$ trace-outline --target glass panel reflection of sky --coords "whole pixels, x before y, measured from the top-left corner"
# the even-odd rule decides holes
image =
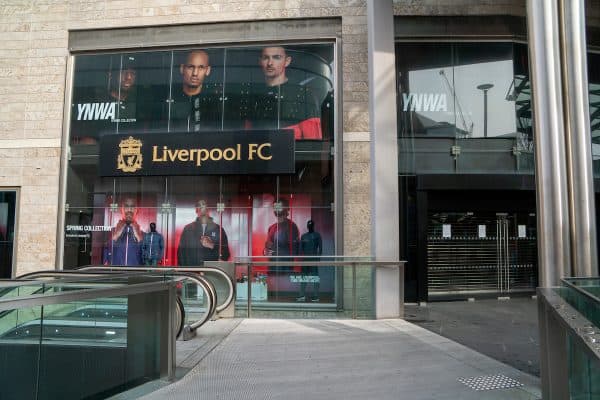
[[[503,60],[499,61],[462,65],[454,67],[414,70],[409,72],[409,85],[411,92],[402,94],[404,99],[404,111],[416,111],[423,120],[425,125],[431,127],[445,124],[456,125],[458,129],[457,134],[464,137],[484,137],[484,92],[476,87],[482,84],[490,84],[494,85],[488,92],[488,137],[509,136],[514,136],[516,131],[515,108],[514,101],[506,100],[513,78],[513,60]]]

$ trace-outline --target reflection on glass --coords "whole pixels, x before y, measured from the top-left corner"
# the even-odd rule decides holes
[[[498,173],[533,172],[530,88],[527,67],[526,46],[510,43],[459,43],[453,44],[397,43],[398,105],[400,164],[400,173],[423,173],[427,172],[444,173],[466,172],[475,173]]]
[[[71,145],[97,144],[101,136],[108,134],[187,132],[264,129],[291,129],[297,140],[317,140],[333,138],[333,50],[332,45],[310,45],[271,46],[236,48],[200,48],[178,51],[132,52],[116,54],[82,55],[76,57],[74,79],[71,130]],[[84,150],[76,148],[75,153]]]

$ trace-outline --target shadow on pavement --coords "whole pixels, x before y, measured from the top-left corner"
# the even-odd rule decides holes
[[[410,322],[450,339],[522,371],[535,376],[540,376],[539,358],[539,341],[537,307],[537,300],[526,297],[507,300],[490,299],[471,301],[437,302],[429,303],[425,306],[413,305],[406,305],[405,314],[405,319]]]

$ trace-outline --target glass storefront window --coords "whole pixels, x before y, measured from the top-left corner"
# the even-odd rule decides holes
[[[396,43],[397,64],[400,167],[400,174],[441,173],[533,173],[532,165],[524,160],[523,153],[528,153],[528,145],[524,142],[522,113],[516,113],[529,103],[526,61],[520,58],[523,46],[511,43]]]
[[[320,233],[322,240],[322,255],[335,255],[333,202],[334,198],[333,116],[335,59],[333,43],[324,43],[146,51],[75,56],[70,136],[71,157],[68,166],[64,264],[67,269],[87,265],[140,265],[191,266],[214,260],[231,261],[236,257],[259,256],[269,259],[281,256],[302,256],[301,237],[311,229]],[[259,141],[265,134],[268,139],[288,135],[291,144],[289,156],[295,161],[288,173],[272,173],[270,167],[254,167],[253,162],[273,159],[270,145],[259,150]],[[213,161],[231,164],[236,172],[206,172],[205,166]],[[296,288],[286,279],[277,295],[291,294]],[[117,165],[118,173],[106,173],[106,162]],[[151,169],[158,164],[162,167],[160,174]],[[175,166],[186,161],[186,169]]]
[[[591,52],[587,54],[588,60],[588,75],[590,114],[590,122],[592,142],[592,153],[594,176],[596,178],[600,177],[600,54]]]

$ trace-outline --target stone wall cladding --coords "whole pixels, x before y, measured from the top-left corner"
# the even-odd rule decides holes
[[[60,147],[34,149],[27,145],[28,139],[61,139],[66,75],[68,30],[253,20],[297,18],[342,17],[342,90],[343,107],[341,132],[369,132],[366,0],[281,0],[277,1],[133,0],[3,0],[0,5],[0,92],[2,103],[0,109],[0,143],[1,187],[21,187],[18,223],[16,273],[21,274],[35,270],[54,268],[55,264]],[[370,254],[368,228],[370,224],[368,142],[344,143],[346,154],[344,160],[344,250],[346,254]],[[399,15],[524,14],[525,0],[481,0],[477,1],[455,0],[401,0],[394,3],[394,12]],[[6,144],[8,139],[22,141],[18,149]]]

